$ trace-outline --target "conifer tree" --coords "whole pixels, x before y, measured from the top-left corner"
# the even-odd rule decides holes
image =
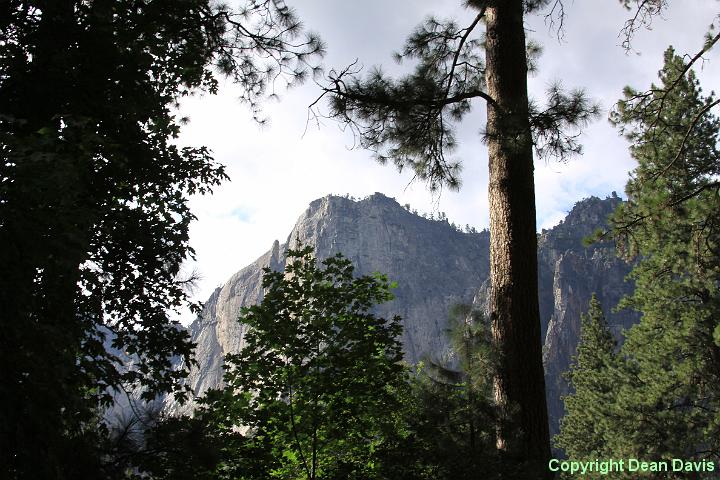
[[[467,458],[464,462],[468,465],[480,466],[478,462],[481,455],[488,455],[487,446],[487,437],[495,438],[488,429],[488,424],[495,420],[495,412],[492,407],[492,382],[497,366],[497,358],[492,345],[492,337],[488,323],[479,311],[466,304],[456,304],[450,310],[448,331],[450,343],[453,351],[457,356],[458,370],[448,368],[444,365],[429,361],[426,366],[429,376],[441,384],[454,387],[455,400],[462,399],[463,405],[454,414],[460,417],[459,423],[465,424],[460,428],[456,428],[453,434],[458,435],[461,431],[464,438],[458,443],[467,453],[463,456],[471,457],[475,454],[478,458]]]
[[[616,342],[607,325],[603,311],[597,297],[593,294],[587,313],[581,316],[581,332],[576,355],[570,369],[566,374],[568,381],[574,392],[564,397],[566,414],[561,420],[560,434],[554,438],[555,446],[563,450],[569,458],[578,459],[613,458],[618,455],[608,448],[607,434],[611,433],[608,427],[611,415],[610,410],[615,404],[618,389],[613,377],[618,359],[616,351]]]
[[[556,87],[550,90],[546,109],[541,109],[527,98],[527,74],[538,51],[537,46],[525,41],[524,16],[551,3],[544,0],[518,0],[496,1],[473,0],[465,2],[473,14],[466,27],[461,27],[453,20],[428,19],[411,34],[398,58],[418,61],[414,73],[398,80],[390,79],[378,70],[365,79],[359,78],[352,66],[329,75],[329,83],[323,94],[331,97],[330,115],[349,125],[357,135],[360,145],[373,151],[380,162],[392,161],[399,170],[409,168],[434,191],[443,187],[459,188],[461,164],[449,156],[456,144],[454,127],[471,109],[473,99],[483,99],[487,107],[487,122],[484,130],[489,152],[490,247],[491,283],[490,305],[494,336],[500,355],[495,397],[503,412],[498,427],[498,448],[521,453],[536,462],[535,478],[544,471],[550,454],[538,308],[533,148],[541,155],[557,155],[563,158],[580,150],[575,136],[566,130],[581,126],[597,112],[580,90],[567,94]],[[515,420],[521,426],[522,436],[508,434]]]
[[[641,322],[628,331],[622,353],[626,360],[626,378],[635,380],[626,384],[618,399],[618,408],[628,412],[625,430],[632,432],[618,444],[634,454],[664,458],[716,459],[720,457],[720,352],[720,227],[720,152],[718,148],[720,120],[708,111],[718,102],[712,96],[704,96],[693,71],[687,69],[687,63],[670,48],[665,53],[663,69],[659,73],[661,85],[655,85],[641,98],[629,87],[612,119],[632,142],[631,153],[638,163],[627,186],[628,202],[620,207],[612,219],[616,237],[626,256],[640,259],[631,275],[637,284],[634,294],[624,301],[624,306],[643,312]]]
[[[386,478],[400,479],[465,480],[477,479],[480,471],[484,479],[518,478],[524,475],[528,467],[521,458],[509,456],[496,450],[496,427],[497,411],[493,399],[493,379],[497,361],[492,342],[492,336],[489,323],[479,310],[473,309],[471,305],[457,304],[450,309],[448,334],[453,353],[453,361],[447,362],[426,358],[418,367],[410,383],[410,389],[404,400],[400,417],[404,432],[399,432],[380,454],[384,460]]]

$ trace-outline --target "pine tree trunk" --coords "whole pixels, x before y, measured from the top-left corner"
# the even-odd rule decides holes
[[[488,94],[496,101],[488,104],[487,130],[489,154],[490,253],[491,285],[490,303],[493,337],[500,354],[500,365],[494,384],[496,400],[500,408],[501,418],[498,428],[498,448],[513,456],[517,455],[530,461],[528,476],[539,479],[548,474],[547,463],[550,457],[549,438],[541,346],[537,275],[537,251],[532,142],[528,114],[527,69],[522,0],[504,0],[491,3],[486,12],[486,77]]]

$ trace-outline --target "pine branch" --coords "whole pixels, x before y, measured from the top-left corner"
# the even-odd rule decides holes
[[[458,60],[463,47],[469,36],[484,16],[487,7],[483,6],[479,14],[475,18],[460,39],[459,43],[455,52],[448,77],[448,84],[445,93],[446,98],[450,97],[450,92],[455,69],[458,64]]]
[[[700,110],[693,119],[683,138],[680,146],[675,156],[662,170],[651,177],[652,182],[656,180],[660,177],[666,174],[669,169],[675,164],[684,152],[688,138],[699,122],[702,116],[715,106],[720,103],[720,98],[708,104]]]

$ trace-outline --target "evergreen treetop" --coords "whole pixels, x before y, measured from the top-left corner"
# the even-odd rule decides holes
[[[617,392],[613,378],[618,360],[616,350],[616,342],[608,327],[603,311],[597,297],[593,294],[586,314],[581,315],[581,330],[577,351],[570,369],[565,375],[574,392],[563,398],[565,404],[566,414],[561,420],[561,433],[554,438],[555,445],[564,451],[567,456],[572,459],[617,457],[608,445],[608,425],[605,420],[610,414],[608,408],[614,403]]]

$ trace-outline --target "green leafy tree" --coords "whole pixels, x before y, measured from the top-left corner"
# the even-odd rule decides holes
[[[221,471],[230,473],[230,478],[280,478],[293,479],[352,478],[363,479],[376,478],[381,467],[374,453],[382,446],[384,438],[395,430],[395,412],[400,408],[400,394],[406,385],[406,371],[402,363],[400,317],[385,320],[370,313],[373,305],[391,300],[391,284],[384,275],[353,277],[352,263],[338,255],[327,259],[318,265],[309,247],[289,251],[285,272],[265,270],[263,285],[265,292],[261,304],[244,309],[239,321],[250,327],[244,339],[245,344],[240,353],[226,356],[225,389],[208,392],[200,412],[221,435],[235,436],[239,427],[247,429],[245,444],[241,450],[225,448]],[[248,474],[248,463],[256,464],[255,473]]]
[[[561,420],[560,433],[554,439],[555,446],[562,449],[568,457],[574,459],[619,458],[618,454],[608,444],[608,436],[616,434],[612,429],[612,410],[616,404],[619,387],[616,376],[616,370],[620,360],[616,351],[617,343],[609,329],[600,304],[595,295],[592,296],[587,313],[581,316],[581,332],[576,355],[566,376],[574,392],[564,397],[566,413]]]
[[[519,0],[496,2],[475,0],[465,2],[472,14],[465,27],[452,20],[428,19],[410,35],[397,59],[417,61],[414,72],[396,81],[377,70],[363,80],[353,66],[330,73],[323,95],[330,96],[330,115],[349,126],[357,136],[360,145],[373,151],[380,162],[392,161],[399,170],[408,168],[433,191],[444,187],[459,188],[461,164],[450,156],[456,144],[455,128],[471,109],[474,98],[484,100],[487,108],[487,121],[483,134],[489,150],[490,246],[491,282],[490,304],[494,336],[500,355],[496,383],[496,397],[503,413],[498,438],[499,449],[520,452],[537,463],[530,476],[545,472],[550,452],[540,338],[540,323],[537,293],[536,231],[533,168],[533,146],[540,155],[557,155],[564,158],[580,149],[572,130],[581,126],[598,112],[579,90],[567,94],[557,86],[550,89],[546,108],[541,108],[527,97],[527,75],[539,50],[538,46],[526,42],[524,20],[526,14],[553,3],[552,16],[562,2]],[[516,420],[521,424],[522,435],[509,435]]]
[[[188,226],[194,217],[187,206],[188,195],[208,192],[227,177],[205,147],[180,147],[175,143],[182,121],[172,112],[180,98],[198,90],[217,91],[216,70],[244,86],[242,98],[255,107],[276,79],[299,80],[307,73],[307,61],[322,48],[316,38],[299,39],[299,24],[291,11],[280,1],[249,1],[240,11],[205,0],[108,1],[104,0],[8,0],[0,3],[0,263],[3,273],[0,279],[0,362],[3,366],[0,387],[0,469],[10,478],[102,478],[103,428],[96,411],[110,405],[112,392],[141,386],[147,399],[176,389],[184,372],[172,370],[171,359],[180,356],[190,363],[192,347],[187,334],[168,315],[188,302],[179,266],[193,252],[188,243]]]
[[[619,208],[613,219],[615,234],[627,256],[640,259],[632,273],[637,289],[622,305],[642,312],[642,320],[628,332],[622,351],[635,382],[618,401],[621,407],[642,419],[625,441],[626,448],[637,453],[660,458],[680,457],[702,459],[720,459],[720,422],[716,413],[720,410],[720,291],[720,181],[720,152],[717,147],[720,121],[708,111],[717,102],[712,95],[704,96],[693,71],[687,69],[687,63],[670,48],[665,52],[664,67],[659,73],[661,83],[640,101],[635,90],[627,89],[613,120],[632,142],[631,153],[639,163],[627,185],[628,202]]]

